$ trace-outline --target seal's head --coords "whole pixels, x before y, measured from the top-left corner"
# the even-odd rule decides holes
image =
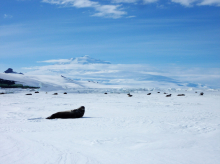
[[[77,109],[85,111],[85,107],[83,106],[82,106]]]

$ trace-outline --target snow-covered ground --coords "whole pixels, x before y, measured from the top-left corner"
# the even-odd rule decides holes
[[[149,97],[146,92],[138,93],[131,93],[134,97],[129,97],[124,93],[119,94],[85,93],[69,93],[65,95],[61,92],[57,95],[52,95],[53,92],[44,93],[46,92],[35,93],[31,96],[24,95],[29,92],[24,91],[11,94],[0,94],[0,164],[70,164],[96,163],[107,164],[219,164],[220,158],[220,91],[212,92],[207,90],[202,97],[194,91],[173,91],[171,97],[167,97],[162,93],[153,92]],[[47,120],[46,117],[56,112],[79,108],[79,106],[85,106],[85,114],[83,118],[77,119],[63,119]],[[187,95],[182,97],[176,96],[179,92]]]

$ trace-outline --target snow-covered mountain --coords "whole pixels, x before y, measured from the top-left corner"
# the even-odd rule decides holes
[[[106,88],[106,86],[92,81],[77,81],[67,78],[63,76],[49,75],[26,75],[14,74],[10,74],[0,73],[0,79],[8,80],[13,81],[17,84],[22,84],[23,86],[40,87],[40,90],[49,91],[63,90],[78,89],[83,89],[102,88]]]
[[[185,79],[172,76],[164,71],[159,70],[149,66],[150,65],[126,64],[110,64],[110,62],[103,61],[96,59],[91,58],[88,56],[84,56],[82,57],[67,59],[59,59],[43,61],[48,64],[44,66],[40,66],[36,67],[26,68],[27,73],[26,71],[25,75],[0,74],[0,79],[13,80],[19,82],[23,84],[27,84],[40,87],[45,90],[56,90],[80,88],[88,89],[89,88],[186,88],[208,88],[207,86],[202,84],[191,81],[181,74]]]
[[[110,64],[110,62],[107,62],[96,59],[91,58],[87,56],[80,57],[68,59],[59,59],[43,61],[49,65],[39,67],[27,68],[31,71],[27,72],[28,75],[54,75],[58,76],[62,75],[76,81],[93,81],[101,83],[107,85],[106,87],[111,87],[108,85],[116,85],[126,87],[130,87],[135,88],[140,87],[144,88],[151,87],[161,87],[165,88],[172,87],[205,87],[199,84],[189,81],[182,81],[166,75],[161,71],[151,67],[147,65],[129,64]]]

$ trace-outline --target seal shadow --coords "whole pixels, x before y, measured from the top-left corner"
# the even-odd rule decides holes
[[[100,117],[80,117],[83,118],[102,118]]]
[[[36,120],[45,119],[43,117],[40,117],[36,118],[30,118],[27,120]]]
[[[26,120],[34,121],[46,119],[47,118],[39,117],[37,118],[30,118]],[[82,117],[80,118],[68,118],[71,119],[82,119],[95,118],[102,118],[100,117]]]

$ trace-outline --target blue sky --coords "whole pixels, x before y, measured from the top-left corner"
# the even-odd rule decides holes
[[[150,64],[158,67],[175,66],[183,67],[220,68],[220,0],[146,0],[142,1],[138,0],[104,0],[100,1],[80,0],[1,0],[0,5],[0,72],[6,70],[6,68],[11,67],[16,69],[38,65],[37,61],[56,59],[63,59],[88,55],[94,58],[109,61],[114,64]]]

